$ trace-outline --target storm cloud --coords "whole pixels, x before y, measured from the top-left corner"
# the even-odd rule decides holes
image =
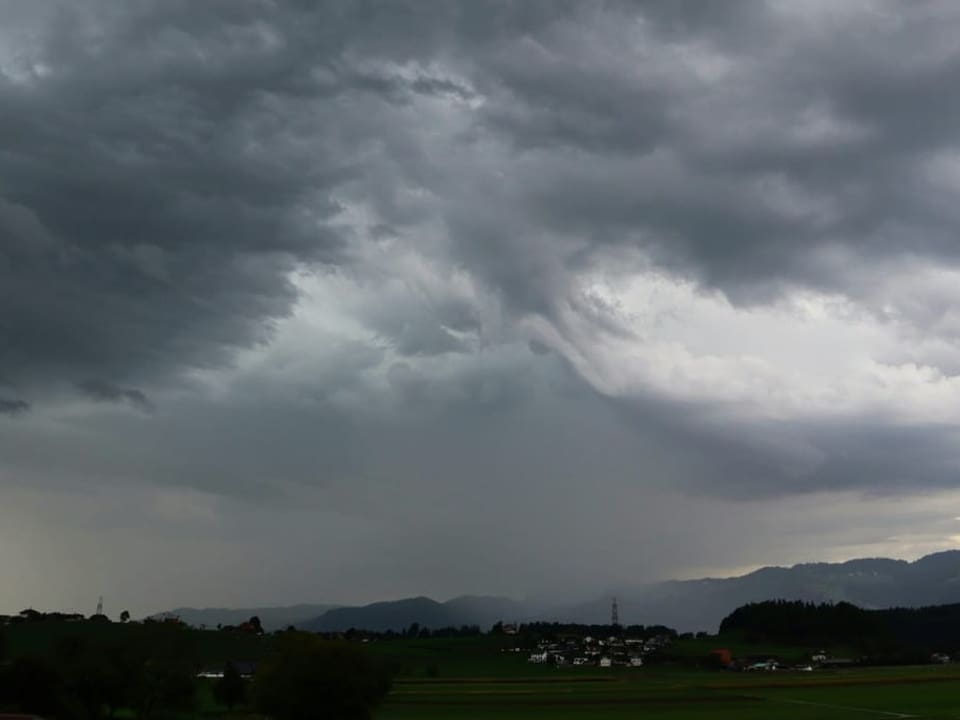
[[[959,8],[948,2],[530,2],[58,1],[0,4],[0,487],[8,497],[0,522],[34,516],[36,534],[55,526],[34,559],[46,570],[0,603],[71,604],[105,584],[133,605],[367,600],[413,593],[501,592],[519,595],[562,587],[810,559],[836,559],[855,551],[907,555],[952,546],[960,416],[960,204]],[[196,543],[183,577],[142,592],[120,590],[142,557],[182,558],[184,542]],[[205,575],[201,563],[256,540],[258,557],[295,557],[289,573],[273,566],[261,587],[238,565]],[[115,572],[81,583],[63,554],[73,545],[113,550]],[[801,510],[811,514],[809,538],[797,524],[787,549],[772,541],[777,523]],[[0,560],[29,565],[29,547],[11,540]],[[917,517],[938,532],[915,538]],[[352,547],[344,556],[307,550]]]

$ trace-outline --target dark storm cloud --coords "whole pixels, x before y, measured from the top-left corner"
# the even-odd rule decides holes
[[[66,5],[55,10],[29,54],[31,63],[45,70],[22,85],[7,78],[0,85],[3,182],[0,186],[0,309],[0,367],[9,377],[53,381],[100,373],[129,378],[148,377],[185,367],[223,363],[232,347],[263,341],[270,332],[266,320],[285,314],[295,296],[286,275],[298,262],[335,263],[344,242],[325,222],[335,208],[328,190],[350,175],[352,162],[345,152],[331,158],[321,142],[305,144],[328,129],[321,115],[312,123],[291,121],[287,114],[314,115],[309,104],[327,94],[308,80],[318,58],[300,57],[305,48],[292,37],[292,47],[272,52],[257,34],[259,18],[253,3],[200,6],[177,3],[104,8],[102,15]]]
[[[256,81],[240,63],[211,68],[199,62],[190,74],[191,61],[177,54],[152,60],[149,46],[129,56],[136,35],[147,28],[130,19],[124,27],[105,27],[104,48],[85,48],[69,33],[69,17],[61,18],[37,61],[50,64],[50,76],[21,87],[9,81],[0,86],[3,182],[2,233],[8,239],[0,250],[0,365],[10,377],[55,381],[101,372],[133,379],[182,367],[222,362],[229,347],[265,339],[264,319],[283,314],[295,296],[285,277],[296,259],[323,261],[334,257],[338,241],[322,224],[324,204],[314,205],[315,223],[297,205],[332,181],[283,152],[287,138],[265,127],[263,134],[249,135],[247,125],[270,124],[268,102],[258,99]],[[209,27],[211,43],[221,34]]]
[[[139,410],[147,412],[153,410],[153,405],[144,392],[135,388],[121,387],[102,380],[87,380],[78,384],[78,389],[85,395],[99,402],[128,403]]]
[[[87,398],[148,407],[157,387],[189,370],[228,366],[239,349],[263,347],[299,299],[290,273],[302,268],[349,276],[364,297],[352,306],[384,371],[371,381],[368,364],[348,364],[308,395],[321,404],[342,389],[380,401],[372,387],[378,381],[420,413],[441,404],[465,423],[526,400],[514,364],[445,375],[416,363],[482,352],[516,338],[516,320],[544,318],[573,349],[592,341],[577,334],[571,316],[612,333],[626,333],[612,307],[582,296],[575,276],[588,268],[618,266],[623,250],[740,303],[763,304],[796,287],[838,291],[881,315],[891,292],[880,282],[902,257],[951,267],[960,259],[955,241],[960,105],[952,86],[960,66],[950,5],[873,5],[862,13],[802,3],[145,2],[55,3],[14,18],[26,31],[0,36],[0,283],[0,372],[28,400],[54,384],[75,389]],[[820,433],[806,421],[755,427],[731,414],[732,430],[697,422],[711,404],[670,402],[653,392],[628,399],[639,410],[628,428],[692,448],[675,482],[735,496],[864,486],[949,486],[949,444],[940,433],[867,425],[859,433]],[[218,457],[206,466],[222,487],[237,467],[224,457],[258,439],[273,450],[249,467],[266,476],[273,462],[297,480],[355,470],[355,458],[332,450],[348,440],[332,431],[314,445],[309,413],[274,411],[284,427],[305,426],[270,444],[271,423],[239,419],[235,435],[227,419],[210,432]],[[403,264],[370,267],[368,243],[411,248],[437,264],[428,270],[445,281],[460,272],[476,285],[462,295],[418,281]],[[905,309],[929,333],[951,302],[934,296]],[[901,448],[900,463],[870,461],[872,443]],[[565,349],[522,336],[540,358]],[[191,478],[187,467],[174,464],[158,476]],[[320,423],[325,430],[345,421],[339,410]],[[496,311],[477,307],[484,292]]]
[[[20,400],[13,400],[0,398],[0,415],[17,415],[25,412],[29,409],[29,405],[26,401]]]
[[[160,3],[51,3],[38,10],[27,33],[9,35],[11,61],[0,81],[0,168],[0,233],[5,239],[0,251],[0,371],[22,382],[77,381],[103,375],[137,383],[185,368],[215,366],[227,361],[233,348],[266,341],[272,318],[285,316],[296,296],[287,273],[300,264],[339,264],[349,261],[350,230],[331,220],[340,208],[333,191],[379,169],[363,167],[363,154],[383,141],[402,152],[402,128],[390,139],[389,117],[382,125],[368,119],[415,94],[469,96],[472,91],[455,81],[421,72],[411,79],[364,63],[389,58],[400,62],[464,43],[487,47],[503,33],[532,32],[562,8],[551,4],[430,9],[418,4],[328,3]],[[402,328],[400,344],[455,347],[439,328]]]
[[[464,209],[455,225],[471,261],[483,246],[497,249],[476,265],[490,264],[490,278],[510,290],[512,298],[540,311],[553,288],[532,295],[530,273],[508,274],[502,267],[529,253],[529,235],[537,229],[580,238],[596,253],[612,246],[638,246],[664,266],[719,288],[738,301],[766,300],[792,285],[852,292],[844,265],[818,254],[841,246],[851,253],[847,262],[874,264],[885,257],[922,256],[955,262],[959,246],[951,240],[957,215],[942,196],[954,190],[923,180],[923,161],[955,149],[960,106],[948,88],[960,58],[949,48],[941,14],[930,8],[877,6],[876,13],[821,12],[814,17],[801,17],[804,4],[771,7],[757,3],[733,3],[720,11],[661,5],[610,5],[572,20],[561,18],[535,36],[505,38],[474,72],[487,97],[477,121],[518,152],[510,184],[496,200],[501,211],[473,227],[462,220]]]

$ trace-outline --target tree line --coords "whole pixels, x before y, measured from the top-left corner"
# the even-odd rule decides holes
[[[17,712],[41,715],[52,720],[105,720],[122,714],[142,720],[158,720],[196,709],[201,665],[200,640],[205,633],[176,624],[151,623],[114,626],[119,632],[83,632],[77,623],[55,622],[42,629],[53,636],[52,646],[13,653],[5,635],[0,630],[0,712]],[[251,680],[241,676],[235,663],[226,663],[222,678],[214,682],[214,697],[226,708],[242,705],[277,720],[303,720],[322,716],[334,720],[366,720],[391,687],[390,669],[368,654],[362,644],[333,641],[308,633],[289,631],[264,639],[266,653]]]
[[[584,637],[589,636],[601,638],[626,636],[631,638],[650,639],[657,637],[664,637],[675,640],[678,636],[678,632],[674,629],[661,625],[631,625],[625,626],[609,624],[587,624],[552,622],[532,622],[521,624],[517,629],[518,634],[529,635],[548,640],[570,635]]]
[[[864,653],[893,660],[914,661],[934,652],[955,653],[960,649],[960,604],[910,608],[867,610],[846,602],[830,603],[817,603],[798,601],[775,600],[744,605],[726,617],[720,624],[720,633],[738,632],[748,641],[770,641],[807,645],[846,644]]]

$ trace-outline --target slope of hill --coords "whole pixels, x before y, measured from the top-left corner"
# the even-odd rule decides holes
[[[288,606],[232,609],[228,608],[179,608],[152,616],[157,617],[173,615],[178,617],[185,623],[194,627],[203,627],[214,628],[220,625],[238,625],[253,616],[259,617],[264,630],[269,632],[295,625],[322,614],[338,606],[329,604],[301,604]]]
[[[331,610],[308,622],[300,623],[299,628],[319,632],[335,632],[355,628],[373,631],[402,630],[415,623],[427,628],[457,627],[465,625],[478,625],[483,629],[487,629],[499,620],[509,621],[526,615],[529,609],[514,600],[498,597],[462,596],[443,603],[424,597],[410,598],[396,601],[380,602],[360,607],[344,607]]]
[[[960,602],[960,551],[946,551],[921,558],[913,562],[880,558],[853,560],[841,563],[811,563],[785,567],[766,567],[740,577],[666,582],[618,592],[622,622],[641,624],[661,623],[682,630],[715,630],[725,616],[741,605],[773,599],[801,600],[816,602],[849,602],[866,609],[927,606]],[[609,618],[609,599],[602,599],[567,610],[571,619],[583,622],[603,622]]]

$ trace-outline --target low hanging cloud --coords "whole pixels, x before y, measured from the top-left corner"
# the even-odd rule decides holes
[[[127,403],[142,411],[149,412],[153,410],[153,405],[143,391],[137,389],[117,386],[102,380],[87,380],[78,385],[79,391],[88,397],[98,402],[119,403]]]
[[[29,409],[29,405],[26,401],[20,400],[0,399],[0,415],[17,415],[25,412]]]

